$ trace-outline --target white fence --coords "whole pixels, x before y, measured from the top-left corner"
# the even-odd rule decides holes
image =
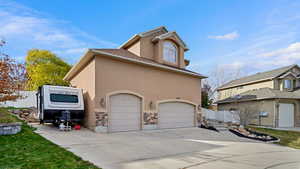
[[[201,108],[202,113],[205,118],[209,120],[214,120],[222,122],[227,122],[238,123],[240,122],[239,117],[237,112],[233,111],[215,111],[203,108]]]
[[[3,107],[8,107],[25,108],[36,107],[36,91],[20,91],[20,95],[23,97],[14,101],[12,101],[0,102],[0,106]]]

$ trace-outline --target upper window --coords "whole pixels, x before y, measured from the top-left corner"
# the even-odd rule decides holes
[[[177,48],[174,43],[170,42],[171,41],[166,41],[165,43],[164,41],[163,50],[163,59],[168,62],[175,63],[177,62]]]
[[[57,102],[72,103],[78,103],[78,97],[77,95],[73,95],[59,94],[52,94],[54,93],[50,94],[50,101],[53,102]]]
[[[284,88],[289,89],[293,88],[292,87],[292,81],[287,79],[285,80],[284,81]]]

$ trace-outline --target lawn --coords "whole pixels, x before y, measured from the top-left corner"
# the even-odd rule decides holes
[[[268,129],[264,128],[250,127],[253,130],[262,133],[268,134],[275,137],[280,138],[280,142],[276,144],[278,144],[294,148],[299,149],[300,149],[300,132],[292,131],[286,131],[280,130]]]
[[[0,123],[10,123],[20,121],[14,117],[7,112],[8,109],[6,108],[0,108]]]
[[[35,129],[29,126],[24,123],[22,126],[22,131],[15,135],[4,136],[0,136],[0,169],[42,169],[46,168],[53,169],[59,168],[74,169],[96,169],[97,167],[88,162],[83,160],[72,153],[56,145],[45,139],[39,135],[33,132]],[[7,113],[7,109],[0,108],[0,121],[6,122],[10,122],[19,121],[19,120]]]

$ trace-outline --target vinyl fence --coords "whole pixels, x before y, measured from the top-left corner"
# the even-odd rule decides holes
[[[239,123],[240,122],[238,114],[236,111],[215,111],[203,108],[201,110],[204,117],[208,120],[213,120],[223,122]]]
[[[24,96],[23,97],[14,101],[12,101],[0,102],[0,106],[3,107],[8,107],[25,108],[36,107],[36,92],[34,91],[20,91],[20,95]]]

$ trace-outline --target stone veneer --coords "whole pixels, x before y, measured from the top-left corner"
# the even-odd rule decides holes
[[[96,123],[95,132],[107,132],[108,128],[108,114],[105,112],[95,112],[96,119]]]
[[[144,124],[145,125],[150,125],[157,124],[158,122],[158,113],[156,112],[144,112],[144,117],[143,115],[144,121],[143,120]]]
[[[158,113],[156,112],[144,112],[143,117],[143,129],[147,130],[148,128],[148,130],[151,129],[157,129],[158,119]]]

